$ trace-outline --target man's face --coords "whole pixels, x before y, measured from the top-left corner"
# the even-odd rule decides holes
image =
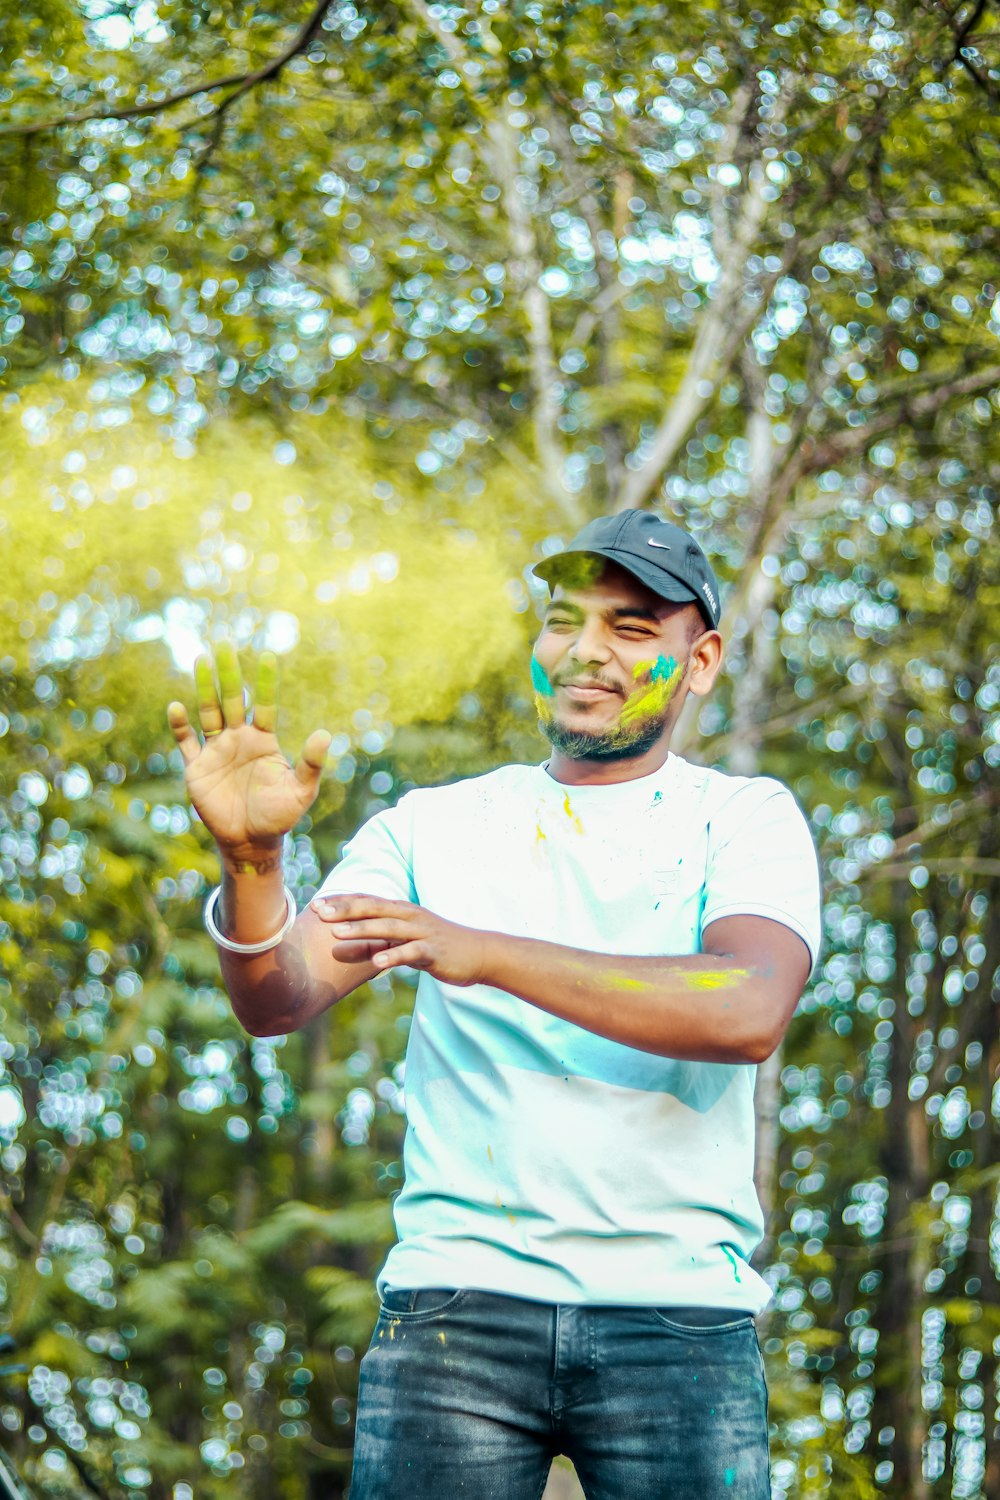
[[[643,755],[675,723],[687,691],[686,676],[693,641],[706,630],[696,605],[674,604],[660,598],[622,568],[586,557],[590,574],[557,584],[533,652],[532,673],[541,730],[555,748],[574,759],[624,759]]]

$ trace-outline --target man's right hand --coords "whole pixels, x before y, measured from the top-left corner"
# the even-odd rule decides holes
[[[294,768],[281,751],[274,731],[276,720],[277,659],[272,652],[261,653],[258,665],[256,697],[250,721],[246,719],[241,673],[234,645],[225,641],[216,648],[214,665],[210,655],[198,657],[195,667],[199,722],[205,739],[201,743],[182,703],[172,701],[167,708],[168,722],[184,758],[187,789],[192,804],[218,843],[225,859],[257,866],[280,853],[282,840],[314,802],[331,737],[324,729],[312,732]]]

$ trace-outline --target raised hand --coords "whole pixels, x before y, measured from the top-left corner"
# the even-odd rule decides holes
[[[203,743],[190,723],[184,705],[175,701],[167,705],[168,722],[185,761],[185,777],[190,801],[223,850],[251,862],[274,850],[314,802],[331,737],[325,730],[314,731],[306,741],[300,759],[294,767],[282,753],[275,734],[276,712],[277,660],[272,652],[261,653],[258,663],[255,699],[250,723],[246,719],[242,679],[235,647],[226,640],[216,648],[214,665],[210,655],[199,656],[195,668],[199,720],[204,738]]]

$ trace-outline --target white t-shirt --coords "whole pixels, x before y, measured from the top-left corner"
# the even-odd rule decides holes
[[[668,1059],[606,1039],[490,986],[455,987],[420,974],[406,1058],[404,1184],[394,1208],[398,1238],[379,1277],[379,1286],[478,1288],[552,1303],[704,1305],[759,1311],[769,1298],[767,1285],[747,1263],[764,1229],[754,1186],[754,1067]],[[821,938],[816,852],[805,820],[790,792],[774,779],[733,777],[671,756],[654,775],[622,783],[567,788],[540,766],[513,765],[448,786],[413,791],[360,828],[322,892],[361,892],[416,902],[455,923],[612,955],[689,955],[701,951],[701,932],[718,917],[750,914],[777,921],[801,936],[815,962]]]

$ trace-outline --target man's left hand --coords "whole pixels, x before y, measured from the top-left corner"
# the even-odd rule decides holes
[[[481,981],[486,934],[445,920],[416,904],[361,894],[317,896],[310,905],[319,918],[329,924],[335,941],[331,954],[340,962],[350,963],[368,960],[380,970],[406,966],[429,972],[439,981],[465,987]]]

